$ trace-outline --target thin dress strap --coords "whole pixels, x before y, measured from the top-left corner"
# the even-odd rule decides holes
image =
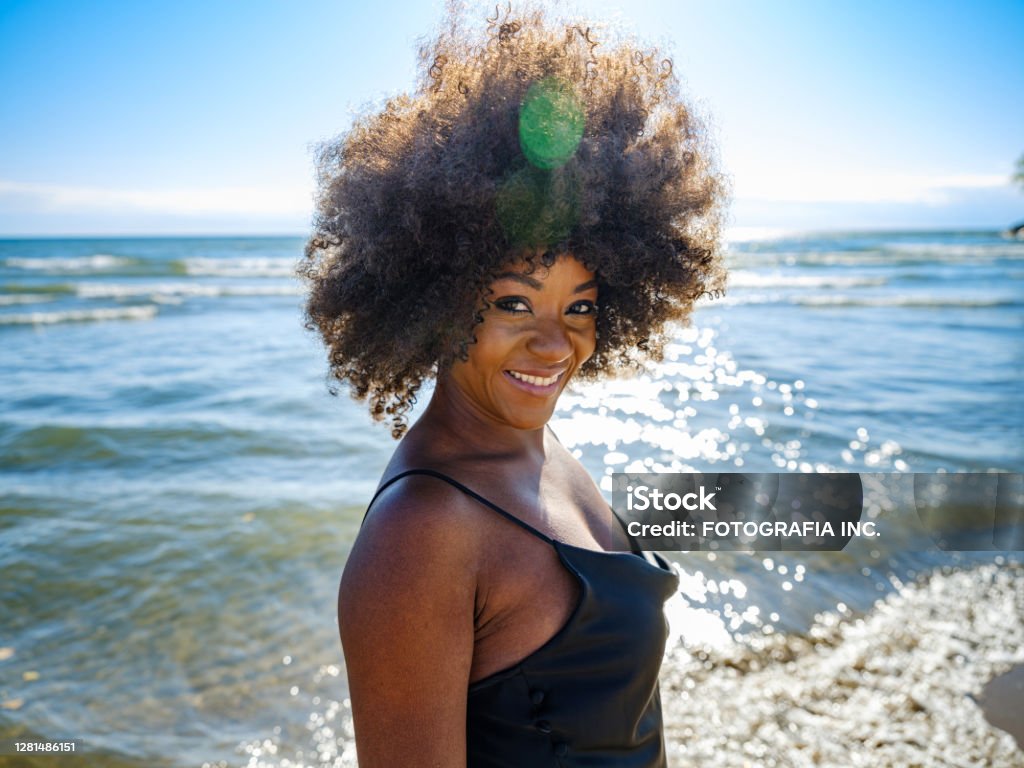
[[[403,478],[410,475],[423,475],[437,478],[451,485],[525,530],[552,545],[556,543],[553,539],[497,505],[451,477],[431,469],[411,469],[399,473],[389,479],[378,488],[367,508],[367,514],[378,496],[386,489],[394,483]]]

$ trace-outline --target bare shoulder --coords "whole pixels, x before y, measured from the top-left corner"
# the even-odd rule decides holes
[[[346,564],[339,595],[339,609],[342,614],[355,603],[366,602],[382,607],[428,597],[435,603],[439,591],[449,595],[457,585],[468,592],[470,611],[479,562],[482,535],[479,511],[470,508],[471,500],[451,486],[435,478],[417,475],[406,477],[388,487],[376,500],[366,517]],[[415,605],[392,605],[406,613]]]
[[[384,490],[373,504],[365,519],[356,541],[353,554],[371,553],[378,563],[397,565],[436,558],[452,564],[472,560],[482,535],[479,510],[473,508],[473,500],[447,483],[430,476],[412,475],[401,479]]]
[[[375,766],[409,765],[422,758],[424,765],[464,766],[465,697],[473,658],[475,597],[477,588],[480,532],[460,492],[433,477],[409,476],[388,487],[372,505],[346,564],[338,595],[338,618],[350,687],[360,765]]]

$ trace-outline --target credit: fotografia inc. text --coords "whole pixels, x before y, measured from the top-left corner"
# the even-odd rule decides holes
[[[1024,550],[1024,476],[1018,473],[941,473],[892,475],[845,473],[613,473],[613,506],[636,547],[653,550],[843,550],[853,538],[884,539],[886,518],[901,515],[919,529],[921,542],[947,550]],[[874,496],[866,503],[864,479],[871,479]]]

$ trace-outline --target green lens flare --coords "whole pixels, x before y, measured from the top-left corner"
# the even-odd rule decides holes
[[[553,77],[549,77],[531,85],[521,105],[519,119],[519,135],[521,148],[528,161],[535,167],[547,170],[555,169],[565,164],[575,152],[583,135],[585,119],[582,104],[568,85]]]
[[[578,218],[578,183],[576,178],[560,169],[555,171],[543,170],[527,165],[505,179],[499,188],[496,201],[497,217],[511,246],[548,247],[568,237]]]

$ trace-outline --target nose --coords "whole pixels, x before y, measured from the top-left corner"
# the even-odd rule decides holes
[[[552,363],[560,363],[571,356],[573,350],[572,339],[560,319],[539,319],[527,345],[528,350],[539,359]]]

